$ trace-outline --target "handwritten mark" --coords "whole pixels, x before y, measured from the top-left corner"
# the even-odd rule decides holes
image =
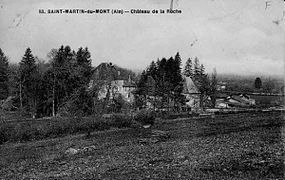
[[[271,21],[277,25],[279,25],[280,21],[281,20],[276,20],[274,21],[275,20]]]
[[[195,39],[190,45],[191,47],[195,45],[195,44],[198,40],[199,39]]]
[[[271,1],[266,1],[265,4],[265,11],[270,5],[271,7]]]
[[[13,23],[10,27],[9,25],[9,28],[15,28],[19,26],[21,24],[25,17],[27,13],[25,13],[25,14],[21,16],[21,14],[16,14],[16,18],[13,19]]]
[[[171,0],[170,5],[170,10],[174,9],[173,8],[173,0]]]
[[[285,13],[285,11],[283,11],[283,15],[280,19],[274,20],[272,22],[277,25],[278,25],[282,22],[280,21],[284,21]]]
[[[173,0],[171,0],[170,5],[170,10],[173,10]],[[176,6],[178,6],[178,0],[176,0],[175,4],[176,2]]]
[[[176,6],[178,6],[178,1],[180,0],[176,0]],[[284,1],[285,1],[285,0],[284,0]]]
[[[232,18],[232,17],[236,19],[239,18],[240,15],[238,13],[240,12],[236,11],[235,12],[229,13],[222,16],[216,17],[212,17],[208,18],[208,20],[213,21],[217,21],[222,20],[226,18]]]

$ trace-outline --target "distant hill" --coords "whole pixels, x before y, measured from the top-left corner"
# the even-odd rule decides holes
[[[110,79],[123,80],[128,80],[129,77],[133,80],[137,79],[136,78],[136,74],[132,71],[128,69],[120,67],[117,65],[110,63],[102,63],[93,69],[93,74],[91,79],[106,80]]]
[[[255,75],[247,75],[235,74],[231,74],[219,73],[218,76],[219,80],[225,81],[229,80],[227,81],[236,80],[242,80],[240,79],[247,80],[253,80],[257,77],[259,77],[263,79],[269,79],[267,78],[273,79],[278,81],[282,81],[283,80],[284,82],[284,78],[283,76],[271,75],[261,75],[263,74]]]

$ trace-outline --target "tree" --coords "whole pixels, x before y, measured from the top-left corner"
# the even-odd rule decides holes
[[[52,84],[52,113],[54,117],[58,111],[72,95],[73,98],[80,97],[72,94],[78,94],[77,91],[78,89],[83,87],[86,89],[88,88],[88,84],[90,80],[92,67],[91,66],[91,56],[89,52],[87,47],[83,49],[84,48],[79,48],[77,52],[73,51],[69,46],[62,46],[57,50],[52,50],[48,55],[51,60],[51,67],[47,75],[53,80],[48,84]]]
[[[199,72],[201,76],[205,75],[205,68],[203,64],[201,64],[200,68],[200,72]]]
[[[202,75],[199,80],[198,88],[200,92],[200,107],[203,108],[204,108],[204,103],[207,98],[210,94],[210,82],[208,74],[204,74],[206,75]]]
[[[91,56],[89,51],[87,47],[83,49],[81,46],[76,53],[76,62],[74,70],[75,70],[74,74],[79,78],[78,87],[82,86],[86,86],[90,81],[91,76],[92,74],[91,69],[92,71],[91,60]]]
[[[157,65],[153,60],[147,69],[147,74],[154,78],[157,78],[158,73],[158,69]]]
[[[172,82],[174,86],[173,85],[172,90],[174,97],[174,106],[178,105],[179,104],[184,103],[184,96],[181,94],[183,90],[183,85],[182,81],[183,81],[181,70],[181,58],[179,54],[179,52],[178,51],[176,55],[175,55],[173,67],[174,67],[173,72],[175,75]]]
[[[8,81],[9,91],[9,95],[14,96],[18,96],[19,90],[19,85],[18,87],[19,79],[19,65],[18,63],[16,64],[9,63],[8,70],[8,75],[9,83]]]
[[[187,77],[188,77],[192,78],[194,73],[193,72],[193,66],[191,58],[187,58],[189,59],[187,60],[185,65],[183,74]]]
[[[59,108],[63,103],[65,98],[72,94],[72,89],[73,83],[71,80],[71,72],[73,67],[72,62],[74,54],[72,52],[70,47],[69,46],[65,46],[64,48],[63,44],[55,53],[55,51],[51,51],[51,56],[53,56],[51,62],[51,67],[49,71],[47,74],[52,77],[50,77],[52,81],[50,84],[52,84],[52,115],[55,116]]]
[[[35,113],[36,109],[37,101],[37,97],[38,83],[37,85],[38,79],[38,75],[37,68],[34,57],[30,48],[27,48],[23,57],[20,63],[19,73],[20,77],[19,76],[20,83],[19,81],[20,95],[20,104],[22,109],[24,105],[25,107],[28,112],[32,112]]]
[[[9,92],[8,79],[8,59],[3,52],[1,48],[0,49],[0,99],[4,99],[8,97]]]
[[[196,56],[194,60],[194,74],[193,75],[194,79],[199,78],[199,77],[201,73],[200,72],[201,68],[200,65],[199,60]]]
[[[275,88],[275,84],[273,80],[269,78],[269,79],[266,80],[263,85],[263,90],[268,93],[272,93],[273,92]]]
[[[204,108],[204,103],[209,95],[211,94],[211,81],[208,75],[208,74],[205,73],[205,69],[203,64],[200,65],[199,59],[196,57],[195,56],[194,63],[194,71],[193,80],[195,84],[199,90],[200,94],[200,107],[203,108]]]
[[[217,81],[218,83],[217,79],[217,75],[216,68],[214,68],[213,71],[211,78],[210,87],[210,95],[212,106],[213,107],[215,107],[216,101],[217,85]]]
[[[48,115],[56,116],[59,111],[63,113],[66,110],[70,112],[75,110],[82,114],[86,113],[90,113],[93,108],[88,99],[89,97],[92,101],[92,96],[96,93],[92,90],[89,91],[89,86],[91,75],[92,77],[91,55],[87,47],[84,48],[80,47],[76,52],[72,50],[70,46],[62,46],[58,49],[53,49],[49,52],[47,56],[49,62],[46,66],[47,68],[43,75],[43,85],[46,90],[45,96],[44,98],[46,102],[46,110],[44,110]],[[75,114],[78,112],[74,112]]]
[[[262,85],[262,82],[260,77],[258,77],[255,79],[254,86],[256,89],[261,89]]]
[[[177,53],[174,58],[170,57],[169,59],[163,58],[160,60],[158,59],[156,63],[153,60],[150,64],[147,69],[142,72],[141,77],[138,83],[138,87],[136,92],[137,96],[138,104],[142,105],[141,98],[138,96],[143,96],[145,100],[149,96],[154,96],[155,102],[158,95],[161,99],[161,105],[168,104],[169,106],[170,96],[176,103],[181,101],[181,93],[183,88],[182,83],[181,69],[180,67],[181,63],[181,59],[179,53]]]

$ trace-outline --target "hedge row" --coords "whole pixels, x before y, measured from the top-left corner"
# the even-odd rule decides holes
[[[36,140],[47,138],[59,137],[68,134],[73,134],[77,133],[90,132],[98,130],[106,130],[112,127],[116,127],[120,128],[125,127],[130,127],[132,123],[130,118],[126,118],[118,120],[113,118],[108,120],[102,118],[96,117],[98,118],[56,118],[51,120],[36,122],[27,122],[16,124],[0,124],[0,144],[9,141],[17,141],[21,142],[25,141]]]
[[[96,117],[88,117],[78,118],[74,117],[66,118],[55,118],[44,121],[36,121],[38,120],[33,121],[9,123],[0,123],[0,145],[8,141],[19,142],[23,142],[33,140],[38,140],[47,138],[51,138],[63,136],[68,134],[83,133],[89,133],[93,131],[106,130],[112,127],[122,128],[127,127],[131,127],[134,122],[138,122],[142,125],[149,124],[154,124],[155,116],[154,112],[147,110],[141,110],[134,116],[129,116],[125,114],[113,114],[110,118]]]

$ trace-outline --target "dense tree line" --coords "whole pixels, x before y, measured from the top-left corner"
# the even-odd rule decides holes
[[[147,97],[154,97],[156,100],[152,103],[159,103],[158,99],[162,99],[160,106],[161,107],[165,106],[168,102],[169,98],[174,102],[174,106],[176,109],[178,105],[184,105],[185,99],[182,93],[183,87],[183,78],[181,70],[181,58],[178,52],[173,59],[173,57],[168,58],[170,59],[162,58],[160,61],[159,58],[156,62],[152,61],[148,67],[142,72],[141,76],[136,93],[137,95],[137,99],[136,103],[141,107],[145,106]],[[191,78],[199,90],[200,94],[201,104],[202,108],[205,103],[204,102],[210,95],[212,102],[211,106],[215,104],[215,98],[217,83],[217,75],[215,69],[211,77],[207,74],[206,74],[204,65],[200,63],[198,58],[196,57],[194,61],[190,58],[187,60],[183,70],[183,75]]]
[[[107,105],[110,101],[107,94],[104,102],[99,101],[97,97],[101,87],[104,83],[111,87],[111,81],[118,79],[129,80],[127,78],[136,79],[136,75],[132,71],[124,69],[110,63],[102,63],[96,68],[92,68],[91,63],[91,56],[87,47],[85,48],[80,47],[77,51],[72,50],[69,46],[61,46],[60,48],[51,50],[48,54],[48,61],[46,62],[33,55],[32,50],[27,48],[19,64],[11,64],[1,48],[0,51],[0,100],[3,100],[10,96],[14,97],[14,105],[19,109],[32,115],[43,116],[55,116],[58,114],[81,114],[85,115],[97,113],[98,108],[98,104],[103,105],[102,110],[106,109]],[[139,79],[137,79],[137,88],[135,92],[135,107],[145,107],[148,100],[155,106],[161,108],[169,107],[170,102],[177,109],[186,102],[183,94],[183,76],[190,77],[197,87],[200,93],[200,104],[202,108],[206,105],[214,106],[216,97],[217,87],[217,74],[215,68],[211,75],[206,74],[204,66],[197,57],[193,58],[188,58],[182,72],[181,69],[181,58],[178,52],[174,57],[158,59],[157,61],[152,61],[148,67],[142,72]],[[274,89],[279,89],[271,79],[265,80],[261,82],[261,78],[257,77],[254,82],[250,81],[247,89],[243,88],[242,90],[253,91],[275,92]],[[227,90],[239,90],[240,85],[228,83]],[[119,107],[123,107],[123,98],[119,96],[117,99],[112,99],[117,103]],[[96,80],[92,89],[90,89],[90,79]]]
[[[27,48],[22,58],[18,64],[9,64],[7,58],[0,48],[0,100],[5,100],[8,96],[13,97],[13,105],[20,110],[31,115],[40,117],[45,116],[68,115],[66,114],[85,115],[97,113],[95,105],[99,103],[97,97],[100,89],[106,80],[113,81],[111,80],[122,79],[127,80],[128,78],[135,79],[136,74],[129,70],[125,69],[108,62],[108,66],[105,70],[101,68],[103,63],[96,68],[91,67],[91,55],[87,47],[85,48],[80,47],[77,51],[72,50],[69,46],[61,46],[60,48],[51,50],[47,56],[47,62],[34,56],[31,49]],[[90,89],[91,78],[97,81],[94,86]],[[118,104],[122,104],[122,101],[119,101],[121,97],[119,97]],[[94,73],[96,69],[100,69],[98,73]]]
[[[156,103],[161,103],[156,106],[164,107],[169,101],[169,97],[177,103],[183,101],[183,97],[181,94],[183,89],[182,80],[181,69],[180,67],[181,63],[181,59],[179,53],[177,53],[174,58],[170,57],[169,59],[163,58],[160,61],[159,58],[156,62],[152,61],[150,65],[142,73],[138,85],[136,92],[136,102],[137,106],[141,107],[145,106],[147,96],[157,97],[158,99],[152,100]]]
[[[8,67],[8,59],[0,49],[0,58],[1,67],[0,71],[1,95],[1,99],[7,98],[8,94],[12,95],[16,97],[16,106],[20,109],[33,115],[44,116],[56,115],[61,110],[68,109],[69,111],[73,109],[79,110],[85,113],[89,113],[92,106],[92,98],[86,97],[88,94],[87,88],[92,74],[91,58],[89,50],[81,47],[76,51],[72,50],[69,46],[62,46],[58,49],[53,49],[49,54],[49,62],[45,62],[40,60],[32,54],[32,50],[27,48],[19,64]],[[7,84],[10,80],[11,87]],[[91,100],[90,104],[87,103],[90,98]],[[77,107],[71,107],[71,104],[75,106]]]
[[[69,46],[62,46],[58,49],[52,49],[48,54],[48,63],[33,56],[31,48],[27,48],[19,64],[8,66],[8,59],[1,50],[0,52],[1,62],[0,76],[1,82],[1,99],[5,99],[9,93],[15,96],[17,105],[20,109],[33,115],[44,116],[53,116],[64,113],[73,113],[90,114],[94,113],[99,89],[106,81],[110,82],[116,79],[126,79],[130,76],[134,80],[135,74],[130,71],[119,67],[110,63],[103,63],[96,68],[92,70],[91,61],[91,55],[87,48],[80,48],[76,51],[72,50]],[[193,61],[189,58],[186,62],[183,73],[181,71],[181,58],[178,52],[174,57],[158,59],[156,62],[152,61],[145,71],[143,71],[137,83],[136,96],[136,107],[145,107],[146,99],[151,96],[154,105],[158,107],[168,107],[170,100],[176,109],[186,101],[182,94],[183,88],[183,75],[191,77],[201,93],[201,102],[210,95],[212,100],[214,98],[216,83],[216,74],[212,74],[212,79],[205,73],[205,69],[197,57]],[[88,89],[91,76],[95,74],[96,78],[92,76],[92,79],[97,80],[92,90]],[[93,70],[98,70],[96,75]],[[106,98],[108,100],[108,92]],[[123,104],[118,100],[119,104]]]

